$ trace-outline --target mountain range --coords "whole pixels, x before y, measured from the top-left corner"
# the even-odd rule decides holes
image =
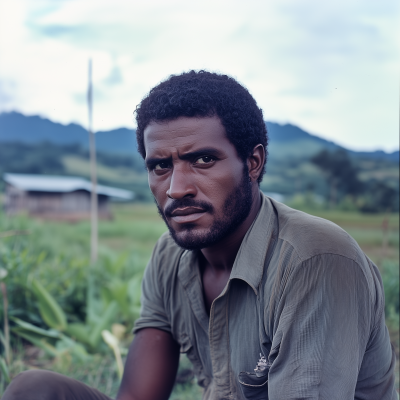
[[[42,142],[48,142],[59,145],[79,144],[83,148],[88,148],[88,137],[87,130],[80,125],[73,123],[64,125],[39,116],[26,116],[17,112],[0,113],[0,142],[17,142],[29,144],[36,144]],[[332,142],[311,134],[292,124],[280,124],[272,122],[266,122],[269,138],[269,147],[270,161],[286,158],[304,159],[310,157],[323,149],[334,150],[342,147]],[[134,129],[120,128],[107,131],[96,131],[96,144],[98,151],[108,153],[129,155],[137,152],[135,133]],[[370,152],[360,152],[348,150],[349,154],[358,158],[380,159],[395,162],[399,162],[399,151],[388,153],[379,150]]]

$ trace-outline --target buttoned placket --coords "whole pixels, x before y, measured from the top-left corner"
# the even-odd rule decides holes
[[[229,281],[220,295],[214,301],[211,306],[209,322],[209,339],[213,376],[217,398],[220,399],[233,399],[235,395],[235,389],[232,383],[232,373],[230,355],[229,326],[229,290],[232,279],[240,279],[246,282],[253,290],[257,298],[257,303],[259,303],[258,288],[263,273],[265,261],[269,261],[272,255],[276,239],[273,234],[273,229],[274,219],[271,214],[263,212],[262,219],[258,221],[258,225],[263,225],[266,232],[265,242],[250,241],[247,248],[246,255],[242,254],[243,247],[241,246],[235,261]],[[242,270],[241,265],[250,259],[248,255],[254,260],[254,266],[257,272],[252,278],[242,275]],[[258,219],[257,217],[252,226],[249,230],[243,242],[247,242],[247,239],[252,230],[254,224]],[[266,201],[263,197],[263,206],[266,207]]]
[[[188,297],[190,305],[194,315],[203,329],[208,334],[211,360],[213,385],[216,391],[215,395],[220,399],[233,399],[232,386],[232,375],[230,359],[230,349],[228,325],[229,281],[220,295],[213,301],[210,312],[210,317],[207,316],[204,303],[202,291],[201,277],[198,268],[183,268],[180,274],[180,278]],[[182,257],[189,256],[189,254],[183,254]],[[189,262],[189,260],[184,261]]]
[[[232,386],[232,374],[230,358],[229,328],[228,313],[229,291],[230,279],[222,293],[213,301],[210,312],[209,325],[209,341],[214,383],[216,388],[216,394],[218,395],[218,399],[233,399]]]

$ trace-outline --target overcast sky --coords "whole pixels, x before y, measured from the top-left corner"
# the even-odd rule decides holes
[[[149,89],[167,76],[191,69],[206,69],[232,75],[248,88],[264,112],[266,120],[297,125],[306,130],[352,149],[361,150],[383,149],[390,152],[399,148],[399,109],[400,2],[396,0],[338,0],[331,2],[312,0],[243,0],[239,1],[205,0],[195,2],[180,0],[108,0],[74,0],[64,1],[0,0],[0,112],[15,110],[30,115],[38,114],[63,123],[76,122],[87,126],[86,90],[88,57],[93,58],[94,106],[94,129],[102,130],[124,126],[134,128],[133,109]]]

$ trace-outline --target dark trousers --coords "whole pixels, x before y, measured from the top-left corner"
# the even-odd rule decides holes
[[[112,399],[103,394],[96,389],[90,387],[85,384],[57,373],[43,370],[31,370],[19,374],[12,380],[2,397],[2,400],[110,400]]]

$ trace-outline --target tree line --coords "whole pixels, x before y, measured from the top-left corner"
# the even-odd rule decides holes
[[[350,198],[360,211],[367,212],[399,212],[399,192],[398,188],[383,180],[371,179],[367,181],[363,181],[359,179],[360,169],[351,158],[346,150],[341,149],[332,152],[323,150],[311,158],[311,162],[320,168],[326,178],[329,190],[325,198],[332,208],[338,204],[346,197]]]

